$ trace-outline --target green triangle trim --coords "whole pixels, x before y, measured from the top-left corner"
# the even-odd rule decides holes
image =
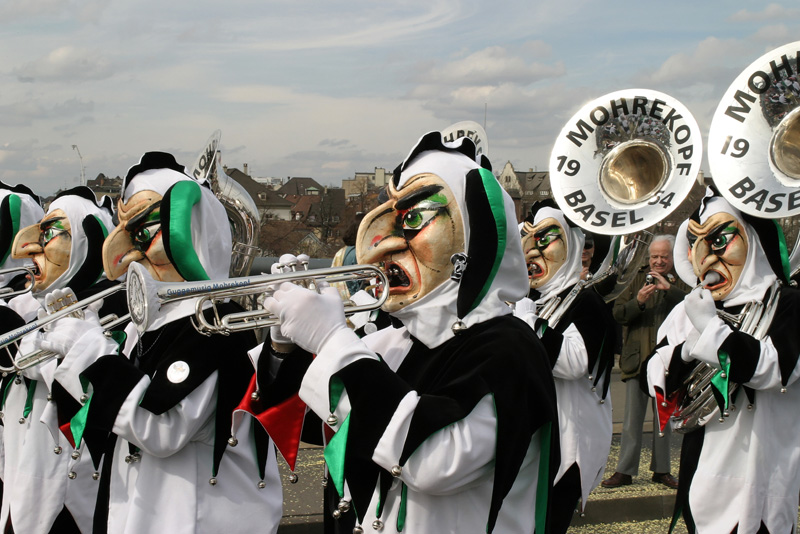
[[[31,412],[33,408],[33,400],[36,388],[38,382],[36,380],[32,380],[28,388],[26,400],[23,415],[24,418],[27,418]]]
[[[718,357],[721,367],[721,369],[714,374],[711,379],[711,384],[724,396],[724,403],[723,410],[727,410],[729,402],[729,377],[730,363],[728,354],[724,351],[718,351]]]
[[[403,481],[401,488],[401,500],[400,505],[398,510],[397,525],[397,531],[402,532],[404,528],[406,522],[407,506],[407,486]]]
[[[344,478],[345,458],[350,419],[349,413],[341,426],[328,443],[324,451],[324,457],[329,469],[330,477],[340,497],[344,497]]]
[[[330,379],[329,388],[329,397],[330,403],[329,410],[332,414],[335,410],[338,405],[345,388],[343,381],[339,377],[334,377]]]
[[[90,404],[93,397],[90,396],[86,402],[78,411],[70,421],[70,430],[74,439],[76,450],[81,444],[82,438],[86,428],[86,426]]]

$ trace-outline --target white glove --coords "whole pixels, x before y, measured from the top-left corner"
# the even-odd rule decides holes
[[[47,325],[34,340],[34,348],[56,353],[60,357],[64,357],[79,339],[85,334],[94,331],[103,341],[98,340],[98,345],[103,345],[108,340],[103,334],[103,329],[99,322],[98,312],[104,303],[102,299],[89,304],[78,313],[63,317]],[[68,298],[74,293],[68,288],[54,290],[45,296],[45,308],[52,314],[71,301],[75,301],[74,297]],[[39,310],[38,315],[41,320],[49,314],[44,310]]]
[[[684,304],[687,316],[694,327],[698,332],[702,333],[714,318],[717,317],[715,303],[709,290],[704,288],[699,288],[689,293],[685,298]]]
[[[327,340],[340,330],[350,330],[347,326],[342,302],[337,290],[329,287],[322,289],[320,293],[303,288],[289,282],[283,282],[273,294],[265,299],[263,306],[279,317],[281,334],[289,338],[303,349],[315,354],[319,353]]]
[[[530,314],[536,315],[535,304],[533,300],[526,297],[514,303],[514,315],[517,317],[522,317],[523,315]]]

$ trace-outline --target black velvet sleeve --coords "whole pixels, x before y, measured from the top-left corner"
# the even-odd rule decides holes
[[[5,333],[10,332],[25,325],[25,320],[13,310],[7,306],[0,306],[0,332]],[[9,350],[0,350],[0,366],[7,367],[13,366],[12,358],[16,355],[17,350],[16,345],[12,344],[7,347]]]
[[[767,334],[777,352],[782,385],[786,385],[797,364],[800,350],[800,290],[789,287],[784,287],[780,289],[778,307]],[[752,337],[735,331],[723,342],[721,349],[728,353],[730,360],[730,379],[738,383],[746,383],[751,379],[757,367],[760,356],[760,342]]]

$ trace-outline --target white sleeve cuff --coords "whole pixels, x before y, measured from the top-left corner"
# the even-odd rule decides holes
[[[727,337],[734,331],[719,317],[714,317],[702,332],[694,345],[688,349],[690,356],[697,360],[707,363],[717,368],[721,367],[720,366],[718,355],[718,350]]]
[[[302,382],[299,394],[301,399],[314,411],[319,415],[329,414],[331,410],[329,392],[329,385],[331,377],[343,368],[359,359],[368,358],[378,360],[377,355],[369,349],[353,331],[347,328],[343,328],[338,331],[327,341],[306,372]]]
[[[79,377],[87,368],[101,357],[106,355],[117,354],[119,350],[119,346],[116,342],[102,334],[102,327],[96,327],[79,338],[62,360],[56,369],[53,378],[60,383],[74,399],[78,399],[85,393]]]

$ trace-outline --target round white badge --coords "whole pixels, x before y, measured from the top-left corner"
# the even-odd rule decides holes
[[[167,371],[167,377],[170,382],[175,383],[180,383],[184,381],[188,376],[190,371],[190,367],[186,362],[182,361],[177,361],[171,364]]]

